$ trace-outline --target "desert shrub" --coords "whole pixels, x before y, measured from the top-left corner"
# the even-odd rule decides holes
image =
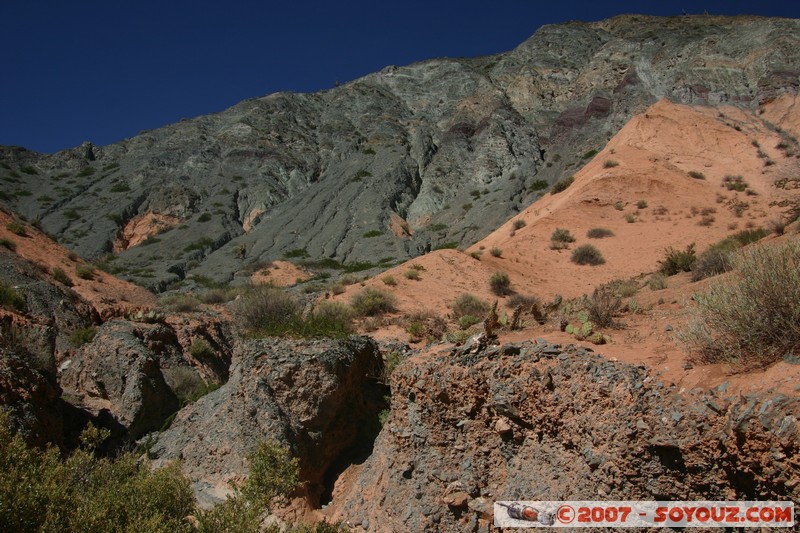
[[[690,272],[696,260],[695,246],[693,242],[683,251],[676,250],[671,247],[667,248],[665,252],[665,258],[659,261],[659,271],[665,275],[670,276],[683,272]]]
[[[692,267],[692,281],[697,281],[729,271],[733,267],[732,259],[732,255],[740,246],[736,240],[729,238],[714,244],[698,256]]]
[[[604,264],[605,260],[599,250],[590,244],[585,244],[576,248],[571,255],[571,261],[579,265],[590,265],[594,266]]]
[[[624,216],[625,221],[628,223],[634,223],[636,219],[634,214],[630,213],[626,213]]]
[[[776,235],[784,235],[786,227],[791,221],[781,218],[777,218],[769,221],[767,225],[767,228]]]
[[[518,230],[526,226],[526,224],[525,220],[521,219],[515,219],[512,225],[513,230]]]
[[[198,299],[203,303],[208,304],[222,304],[231,301],[243,291],[238,288],[227,287],[211,288],[203,292],[198,295]]]
[[[551,235],[550,242],[561,243],[571,243],[576,241],[575,237],[571,234],[569,230],[564,228],[556,228]]]
[[[706,179],[705,175],[701,172],[697,171],[689,171],[688,174],[691,178],[702,180]]]
[[[0,526],[5,531],[150,531],[156,533],[180,533],[193,531],[186,518],[195,511],[194,498],[189,480],[183,476],[177,463],[153,470],[150,464],[133,453],[124,453],[112,459],[98,457],[92,452],[108,435],[107,430],[87,429],[82,435],[83,446],[65,457],[54,447],[43,450],[28,447],[20,436],[11,433],[6,415],[0,414],[0,499]]]
[[[389,286],[395,286],[397,283],[394,277],[390,275],[387,275],[382,278],[383,283]]]
[[[545,180],[543,180],[539,179],[541,180],[536,180],[533,182],[531,184],[528,188],[531,191],[538,191],[546,189],[548,186],[548,182]]]
[[[383,235],[383,232],[379,230],[372,230],[365,232],[363,235],[364,238],[371,238],[381,236]]]
[[[586,310],[591,321],[595,325],[599,327],[609,327],[615,325],[614,317],[619,311],[621,307],[621,297],[617,295],[611,286],[606,285],[595,289],[590,297],[586,299]]]
[[[26,236],[25,226],[21,223],[17,221],[12,221],[6,224],[6,229],[12,233],[19,236]]]
[[[299,471],[298,460],[290,456],[288,449],[274,442],[262,442],[248,455],[249,473],[247,480],[242,485],[234,485],[234,492],[223,503],[206,510],[200,510],[196,513],[197,531],[201,533],[240,532],[260,531],[262,518],[269,512],[270,504],[274,498],[287,496],[299,484]]]
[[[615,279],[603,285],[607,287],[614,295],[625,298],[629,298],[637,293],[639,289],[638,283],[632,279]]]
[[[606,160],[603,165],[604,168],[613,168],[619,166],[619,162],[615,160]]]
[[[410,280],[418,280],[420,279],[420,275],[418,270],[413,269],[409,269],[404,273],[404,277]]]
[[[742,249],[735,257],[732,278],[712,282],[705,292],[695,297],[697,304],[692,310],[690,322],[681,337],[701,361],[709,363],[727,361],[746,365],[767,364],[798,352],[800,345],[800,288],[800,241],[791,241],[780,245],[764,245]]]
[[[194,296],[190,294],[173,294],[162,297],[159,301],[160,306],[161,306],[172,312],[197,312],[200,308],[200,301]]]
[[[394,295],[376,288],[367,287],[354,295],[351,299],[351,305],[357,315],[362,316],[374,316],[395,311],[396,307],[395,299]]]
[[[752,228],[743,230],[732,235],[731,238],[737,240],[741,246],[747,245],[758,241],[768,234],[767,230],[760,228]]]
[[[421,264],[417,263],[413,263],[410,267],[412,269],[418,271],[424,271],[426,270],[424,266]]]
[[[26,307],[26,303],[24,298],[17,290],[1,281],[0,282],[0,305],[13,308],[19,311],[25,311]]]
[[[699,220],[697,224],[700,226],[706,227],[711,226],[714,222],[716,217],[709,215],[706,216],[703,216],[700,221]]]
[[[531,312],[535,308],[541,308],[541,302],[537,297],[518,294],[514,294],[508,299],[507,303],[508,307],[513,309],[517,307],[522,307],[524,311]]]
[[[129,192],[131,189],[129,185],[125,183],[120,182],[113,185],[109,190],[111,192],[117,193],[122,192]]]
[[[742,176],[726,175],[723,179],[723,185],[727,190],[731,190],[739,192],[743,192],[748,188],[748,184],[744,180]]]
[[[482,321],[482,319],[473,315],[464,315],[458,319],[458,325],[461,330],[466,330],[471,326],[476,324]]]
[[[474,251],[470,253],[470,257],[471,257],[476,260],[480,261],[480,258],[482,254],[482,251],[480,250],[476,251]]]
[[[638,209],[644,209],[648,207],[648,204],[646,200],[641,200],[637,201],[636,205]]]
[[[614,235],[613,231],[605,228],[591,228],[587,233],[587,237],[592,238],[603,238],[615,236]]]
[[[490,254],[494,257],[501,257],[502,255],[502,251],[501,249],[497,247],[494,247],[490,249]]]
[[[95,269],[89,265],[78,265],[76,268],[76,275],[80,278],[86,280],[93,280],[94,278]]]
[[[58,267],[55,267],[52,272],[54,279],[60,283],[68,287],[72,287],[73,283],[64,270]]]
[[[511,291],[510,286],[511,284],[509,275],[504,272],[495,272],[490,279],[490,288],[493,293],[499,296],[508,295]]]
[[[77,348],[85,344],[92,342],[97,332],[97,328],[92,326],[82,328],[78,328],[72,331],[69,337],[69,340],[72,345]]]
[[[422,311],[413,313],[404,317],[403,321],[405,322],[406,330],[411,336],[411,342],[417,342],[424,340],[431,342],[437,341],[443,338],[447,331],[447,323],[442,317],[434,313]]]
[[[568,188],[574,181],[574,176],[569,176],[571,177],[564,178],[560,180],[553,184],[553,186],[551,190],[551,194],[556,194],[562,192]]]
[[[16,249],[16,243],[6,238],[0,238],[0,246],[4,247],[9,250],[11,251],[15,251]]]
[[[451,305],[453,312],[453,316],[457,319],[467,315],[470,315],[478,317],[483,317],[489,312],[490,308],[489,304],[470,293],[462,293],[455,299]]]
[[[654,291],[666,289],[668,285],[667,280],[667,276],[660,272],[654,274],[649,278],[648,283],[649,288]]]
[[[622,201],[619,201],[614,204],[614,208],[617,210],[623,210],[625,206]]]
[[[204,340],[196,337],[193,341],[189,349],[189,353],[195,358],[200,359],[208,359],[209,357],[213,357],[215,353],[211,346]]]
[[[252,334],[270,336],[317,337],[332,337],[339,338],[347,336],[351,331],[352,312],[343,303],[325,302],[313,312],[303,317],[303,306],[295,297],[278,288],[269,286],[259,286],[242,295],[234,304],[233,313],[238,323]]]

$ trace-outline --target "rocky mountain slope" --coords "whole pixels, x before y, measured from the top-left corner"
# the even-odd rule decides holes
[[[689,105],[731,105],[751,110],[798,86],[798,22],[793,20],[696,16],[667,19],[625,15],[607,21],[546,26],[514,50],[495,56],[471,59],[439,59],[402,67],[392,66],[336,88],[313,94],[276,94],[245,101],[221,113],[185,120],[102,148],[88,144],[49,156],[14,147],[0,148],[1,202],[39,224],[77,253],[97,261],[114,252],[113,272],[159,289],[195,273],[221,280],[248,275],[264,261],[286,255],[330,267],[356,269],[389,265],[441,246],[468,246],[532,203],[554,180],[573,173],[635,114],[662,98]]]

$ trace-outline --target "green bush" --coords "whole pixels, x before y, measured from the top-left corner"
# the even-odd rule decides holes
[[[148,461],[140,459],[135,453],[124,453],[113,459],[97,458],[92,450],[108,436],[108,431],[91,428],[82,434],[83,447],[62,459],[59,449],[52,447],[42,450],[28,447],[19,435],[13,435],[9,429],[6,415],[0,413],[0,500],[0,530],[19,532],[48,531],[146,531],[157,533],[188,533],[193,530],[186,518],[195,511],[194,498],[190,483],[182,474],[177,463],[153,470]]]
[[[181,313],[195,312],[200,310],[200,301],[194,296],[190,294],[171,294],[160,298],[159,303],[160,305],[170,311],[175,312],[183,312]]]
[[[199,338],[195,338],[192,343],[189,349],[189,353],[195,358],[204,360],[214,356],[215,353],[211,346],[204,340]]]
[[[470,315],[478,317],[483,317],[489,312],[490,308],[489,304],[470,293],[461,293],[454,301],[451,305],[453,312],[453,317],[458,319],[464,316]]]
[[[589,318],[594,325],[600,327],[609,327],[614,325],[614,317],[619,311],[621,307],[621,298],[609,284],[598,288],[593,291],[592,296],[586,299],[586,309]]]
[[[15,243],[9,239],[5,238],[1,238],[3,239],[0,239],[0,246],[4,247],[7,249],[11,251],[15,251],[16,249],[16,243]]]
[[[270,336],[321,337],[332,337],[337,338],[346,337],[351,331],[352,311],[343,304],[334,302],[325,302],[318,307],[314,313],[303,316],[303,305],[294,297],[281,289],[269,286],[259,286],[245,293],[235,304],[232,312],[240,325],[252,334]]]
[[[536,180],[532,182],[528,189],[533,192],[543,190],[547,188],[549,183],[545,180],[543,180],[539,179],[541,180]]]
[[[676,250],[669,246],[665,252],[665,258],[659,261],[659,271],[665,275],[670,276],[683,272],[690,272],[696,260],[695,246],[693,242],[683,251]]]
[[[68,287],[72,287],[73,283],[64,270],[58,267],[55,267],[52,272],[54,279],[60,283]]]
[[[747,181],[744,181],[743,177],[739,175],[736,176],[732,175],[726,175],[723,179],[723,185],[727,190],[731,190],[739,192],[745,191],[748,187]]]
[[[732,235],[731,238],[737,240],[741,246],[747,245],[758,241],[767,235],[768,235],[768,231],[763,228],[757,228],[753,229],[746,229]]]
[[[26,303],[24,298],[17,290],[1,281],[0,282],[0,305],[13,308],[13,309],[24,312],[26,309]]]
[[[526,226],[526,221],[522,219],[515,219],[512,225],[512,229],[516,231],[517,230],[521,229]]]
[[[364,233],[363,236],[365,238],[370,238],[377,237],[383,235],[383,232],[379,230],[371,230],[369,231]]]
[[[395,297],[390,293],[375,288],[367,287],[354,295],[351,299],[351,305],[357,315],[362,316],[374,316],[386,313],[396,311]]]
[[[482,319],[473,315],[464,315],[458,319],[458,324],[460,329],[465,330],[471,326],[480,322]]]
[[[80,279],[89,280],[95,279],[94,278],[95,269],[89,265],[80,265],[76,267],[76,274]]]
[[[587,237],[592,238],[597,238],[595,239],[610,237],[614,236],[613,231],[605,228],[591,228],[587,233]]]
[[[688,174],[691,178],[703,180],[707,178],[705,176],[702,172],[697,171],[689,171]]]
[[[394,277],[390,275],[387,275],[382,278],[383,283],[387,285],[388,286],[396,286],[397,283]]]
[[[742,249],[735,257],[732,278],[711,283],[705,292],[695,297],[697,304],[692,310],[690,322],[681,337],[702,362],[712,363],[726,361],[748,365],[766,365],[792,355],[797,355],[800,350],[800,290],[800,241],[795,240],[779,245],[764,245]]]
[[[19,236],[26,236],[25,226],[21,223],[17,221],[12,221],[6,224],[6,229],[9,231]]]
[[[579,265],[590,265],[594,266],[604,264],[605,260],[599,250],[590,244],[585,244],[576,248],[571,255],[571,261]]]
[[[648,281],[648,285],[650,289],[654,291],[663,290],[667,288],[668,284],[667,280],[667,276],[660,272],[652,275]]]
[[[564,228],[556,228],[551,235],[550,242],[559,243],[571,243],[576,241],[575,237],[571,234],[569,230]]]
[[[497,247],[493,247],[492,249],[491,247],[490,254],[494,257],[498,257],[498,258],[502,256],[502,251],[501,249]]]
[[[97,332],[97,328],[93,326],[82,328],[78,328],[72,331],[69,338],[71,344],[77,348],[85,344],[92,342]]]
[[[692,281],[697,281],[723,273],[732,269],[733,265],[732,257],[734,252],[740,247],[739,243],[731,237],[711,245],[707,250],[700,254],[692,266]]]
[[[611,168],[619,166],[619,162],[615,160],[606,160],[603,165],[604,168]]]
[[[648,204],[646,200],[639,200],[636,205],[637,207],[637,209],[644,209],[648,207]]]
[[[556,194],[562,192],[568,188],[572,184],[574,180],[574,176],[569,176],[571,177],[564,178],[556,182],[553,186],[551,190],[551,194]]]
[[[490,288],[493,293],[499,296],[503,296],[508,294],[511,292],[510,287],[511,284],[509,275],[504,272],[495,272],[490,279]]]
[[[120,182],[113,185],[109,190],[114,193],[125,192],[129,192],[131,189],[129,185],[125,183]]]
[[[404,273],[404,277],[410,280],[418,280],[420,279],[420,275],[418,270],[413,269],[409,269]]]

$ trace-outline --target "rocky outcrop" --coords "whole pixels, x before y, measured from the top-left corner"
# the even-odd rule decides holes
[[[243,478],[247,472],[245,457],[259,441],[274,440],[286,445],[299,460],[305,494],[312,506],[316,506],[326,489],[326,475],[331,469],[342,468],[342,462],[365,445],[369,449],[379,427],[377,423],[378,412],[385,406],[383,398],[384,389],[375,381],[382,369],[382,361],[376,343],[365,337],[352,337],[346,340],[297,341],[285,339],[268,339],[243,342],[237,347],[229,381],[225,385],[180,411],[169,429],[160,434],[151,452],[161,462],[179,458],[183,469],[193,482],[201,502],[208,503],[218,501],[230,491],[229,482]]]
[[[104,147],[83,146],[48,157],[17,148],[0,148],[0,177],[15,187],[0,200],[28,217],[40,219],[44,228],[90,259],[110,252],[119,231],[143,215],[181,218],[183,224],[122,252],[114,264],[118,273],[158,289],[193,272],[227,281],[247,267],[288,253],[311,260],[332,259],[349,264],[411,258],[438,246],[473,243],[535,200],[548,183],[572,173],[632,117],[662,97],[690,105],[734,105],[754,109],[786,92],[796,92],[799,85],[798,21],[769,18],[692,16],[667,18],[623,16],[604,21],[545,26],[511,52],[476,59],[439,59],[402,67],[391,67],[317,94],[276,94],[245,101],[221,113],[183,121]],[[408,226],[397,232],[397,219]]]
[[[227,380],[230,361],[230,342],[227,332],[221,331],[224,326],[206,317],[205,320],[173,318],[174,324],[162,323],[149,324],[118,319],[109,321],[100,326],[93,340],[82,346],[59,365],[59,380],[64,390],[97,417],[107,420],[116,437],[122,440],[137,439],[145,434],[162,428],[166,420],[177,412],[184,401],[208,384],[218,384]],[[191,349],[195,342],[201,343],[202,348]]]
[[[646,368],[610,361],[590,350],[538,341],[493,347],[478,355],[454,351],[412,360],[398,367],[392,375],[392,413],[375,444],[375,452],[362,467],[355,482],[337,488],[330,513],[367,531],[488,531],[494,500],[630,500],[746,500],[763,499],[792,500],[800,496],[800,466],[797,462],[799,429],[797,400],[780,397],[726,397],[724,387],[708,392],[678,390],[655,379]]]

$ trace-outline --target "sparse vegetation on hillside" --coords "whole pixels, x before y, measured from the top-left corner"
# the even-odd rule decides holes
[[[489,304],[470,293],[462,293],[455,299],[451,305],[454,318],[458,319],[462,317],[470,315],[476,317],[483,317],[489,312],[490,308]]]
[[[670,247],[665,251],[665,258],[659,261],[659,271],[665,275],[670,276],[683,272],[690,272],[696,260],[695,243],[687,245],[686,250],[680,251]]]
[[[26,303],[24,298],[17,290],[1,281],[0,282],[0,306],[9,307],[18,311],[25,311],[26,307]]]
[[[614,236],[613,231],[605,228],[593,228],[587,231],[587,237],[599,239],[600,238],[605,238]]]
[[[796,353],[800,350],[800,290],[800,242],[796,240],[781,244],[760,245],[741,250],[735,257],[733,278],[712,282],[705,292],[695,297],[697,304],[693,310],[691,321],[681,337],[703,362],[733,362],[749,365],[766,365]]]
[[[571,261],[579,265],[590,265],[594,266],[604,264],[605,260],[599,250],[590,244],[585,244],[576,248],[571,255]]]
[[[748,185],[742,176],[738,175],[726,175],[723,179],[723,185],[727,190],[731,190],[739,192],[742,192],[748,189]]]
[[[295,297],[278,288],[269,286],[259,286],[248,291],[233,305],[233,312],[239,324],[251,334],[258,336],[328,337],[338,338],[347,336],[351,331],[352,311],[343,307],[331,308],[320,306],[316,312],[303,317],[303,306]]]
[[[73,283],[64,270],[58,267],[55,267],[52,272],[54,279],[60,283],[68,287],[72,287]]]
[[[695,179],[704,180],[706,179],[705,175],[701,172],[692,170],[694,171],[689,171],[688,174],[689,176]]]
[[[72,345],[77,348],[85,344],[92,342],[97,332],[97,328],[93,326],[88,326],[90,327],[78,328],[72,331],[69,338]]]
[[[490,279],[490,287],[493,293],[499,296],[503,296],[508,294],[511,292],[510,287],[511,284],[509,275],[504,272],[495,272]]]
[[[494,247],[490,249],[490,254],[494,257],[498,257],[498,258],[502,256],[502,251],[501,249],[497,247]]]
[[[556,228],[551,235],[551,242],[558,243],[571,243],[576,241],[575,237],[571,234],[569,230],[564,228]]]
[[[618,161],[609,159],[604,162],[603,167],[606,168],[613,168],[619,166],[619,162]]]
[[[360,316],[374,316],[395,311],[396,307],[395,299],[394,295],[376,288],[367,287],[354,295],[351,299],[351,305],[356,314]]]
[[[25,226],[21,223],[17,221],[12,221],[6,224],[6,229],[12,233],[19,236],[26,236]]]
[[[551,194],[556,194],[562,192],[568,188],[574,181],[574,176],[569,176],[571,177],[564,178],[560,180],[553,184],[553,186],[551,190]]]

